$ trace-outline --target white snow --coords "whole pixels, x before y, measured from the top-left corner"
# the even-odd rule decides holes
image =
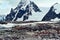
[[[47,21],[44,21],[40,22],[28,23],[17,24],[13,23],[4,24],[0,24],[0,26],[7,27],[5,28],[13,27],[17,25],[23,26],[32,24],[33,25],[34,25],[38,23],[43,23],[41,24],[46,23],[57,23],[55,22],[51,22]]]

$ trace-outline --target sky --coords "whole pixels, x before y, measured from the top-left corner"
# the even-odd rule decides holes
[[[21,0],[0,0],[0,15],[5,15],[9,14],[9,13],[11,9],[11,8],[15,8]],[[51,7],[54,3],[58,2],[56,3],[60,3],[60,0],[30,0],[33,1],[38,5],[36,6],[43,7]]]
[[[38,13],[33,13],[32,18],[31,15],[29,19],[32,20],[30,19],[35,19],[35,21],[38,17],[38,20],[41,20],[46,14],[51,6],[56,3],[59,3],[59,7],[58,4],[56,8],[58,8],[59,10],[56,11],[60,11],[60,4],[60,0],[30,0],[33,1],[40,9],[41,10],[43,11],[41,12],[37,14]],[[0,15],[6,15],[10,13],[11,8],[13,8],[13,9],[18,5],[21,0],[0,0]],[[23,1],[24,1],[25,0],[23,0]],[[57,21],[57,18],[56,19]],[[52,20],[53,20],[53,19],[52,18]],[[60,19],[59,18],[59,20],[60,20]]]

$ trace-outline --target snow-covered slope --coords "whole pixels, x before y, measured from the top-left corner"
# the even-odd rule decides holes
[[[33,14],[34,14],[37,12],[41,12],[41,10],[39,8],[34,2],[30,1],[26,4],[26,2],[21,1],[15,9],[12,8],[10,12],[6,17],[6,21],[15,21],[19,18],[22,18],[23,16],[23,20],[21,21],[24,21],[30,18],[28,17],[31,16]],[[35,12],[35,13],[34,13],[34,12]]]
[[[38,5],[31,1],[26,2],[28,1],[21,1],[14,10],[13,7],[10,12],[6,17],[6,21],[33,21],[31,20],[38,21],[59,21],[60,19],[60,10],[59,12],[60,9],[57,7],[60,7],[59,4],[60,6],[60,4],[57,3],[53,5],[49,8],[46,8],[42,7],[43,8],[40,7],[38,7]],[[44,9],[42,11],[42,8]]]
[[[60,4],[56,3],[53,5],[52,5],[50,9],[47,13],[43,18],[42,21],[60,21],[60,12],[58,7],[60,7],[59,4],[60,6]]]

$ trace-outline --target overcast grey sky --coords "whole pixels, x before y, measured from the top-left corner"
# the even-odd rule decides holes
[[[9,14],[11,8],[15,8],[18,4],[20,1],[21,0],[0,0],[0,15],[4,15],[5,13],[5,15]],[[60,0],[30,0],[33,1],[40,7],[52,7],[50,6],[57,2],[58,3],[60,3]]]

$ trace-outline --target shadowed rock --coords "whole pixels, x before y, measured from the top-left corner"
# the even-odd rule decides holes
[[[31,14],[32,16],[32,11],[31,12],[30,7],[32,7],[32,10],[34,10],[36,12],[41,12],[41,11],[38,7],[34,2],[30,1],[30,2],[26,7],[25,9],[21,7],[26,6],[24,5],[20,2],[19,5],[21,6],[17,6],[15,9],[11,9],[10,13],[6,16],[6,21],[15,21],[19,18],[23,17],[23,21],[27,20],[28,19]],[[31,6],[31,5],[32,5],[33,6]],[[21,10],[21,8],[22,8],[22,9]]]
[[[51,19],[55,19],[56,17],[60,18],[60,13],[58,14],[57,15],[55,11],[58,10],[53,7],[57,4],[57,3],[53,5],[48,12],[43,18],[42,21],[50,21]]]

